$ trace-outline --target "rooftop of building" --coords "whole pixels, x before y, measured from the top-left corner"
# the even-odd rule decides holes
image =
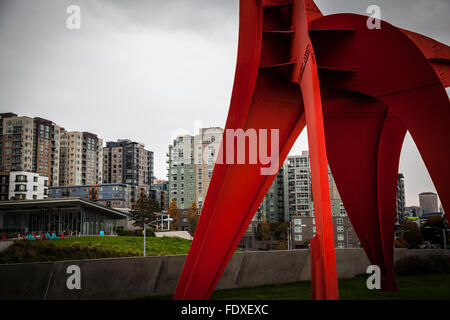
[[[55,186],[49,187],[49,189],[68,188],[82,188],[93,187],[112,186],[124,186],[124,187],[128,186],[128,184],[122,183],[106,183],[102,184],[86,185],[78,185],[60,186]]]
[[[436,195],[437,197],[437,194],[433,192],[422,192],[424,193],[420,193],[419,196],[422,195]]]
[[[64,198],[60,199],[51,199],[29,200],[18,200],[0,201],[0,211],[15,211],[37,209],[50,208],[61,209],[75,207],[82,207],[89,208],[95,210],[100,214],[111,218],[118,219],[122,219],[126,217],[126,214],[118,210],[98,204],[98,203],[79,198]]]

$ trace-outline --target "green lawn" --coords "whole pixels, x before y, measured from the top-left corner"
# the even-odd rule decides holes
[[[5,250],[0,253],[0,264],[22,263],[53,261],[95,259],[141,256],[143,255],[143,237],[133,236],[117,236],[119,237],[107,236],[102,237],[96,236],[88,237],[74,237],[65,239],[53,240],[43,240],[29,241],[17,240]],[[187,254],[190,247],[191,241],[179,238],[174,238],[164,237],[160,238],[152,237],[146,237],[146,256],[154,256]]]
[[[366,279],[363,277],[359,277],[344,279],[339,279],[339,292],[341,300],[412,300],[417,299],[429,300],[450,299],[450,275],[433,275],[431,276],[409,276],[397,277],[399,290],[396,292],[383,292],[379,290],[368,290],[366,286]],[[311,300],[310,281],[304,281],[296,283],[236,289],[220,290],[214,291],[211,297],[212,300]],[[171,299],[171,296],[161,296],[159,297],[151,297],[146,299]]]
[[[54,242],[56,246],[63,247],[71,246],[75,242],[80,242],[82,246],[86,245],[90,246],[97,245],[99,250],[107,249],[116,250],[123,252],[127,251],[127,250],[143,252],[143,236],[106,236],[102,237],[98,236],[89,236],[87,237],[77,237],[55,240],[42,240],[45,241],[50,241]],[[185,239],[164,237],[160,238],[154,237],[146,237],[146,255],[168,255],[187,254],[191,245],[191,241]]]
[[[367,290],[366,281],[365,277],[360,277],[345,279],[339,279],[339,289],[340,299],[345,300],[400,300],[423,299],[450,299],[450,275],[434,275],[430,276],[409,276],[397,277],[399,290],[396,292],[383,292],[379,290]],[[233,299],[240,300],[303,300],[311,298],[310,291],[310,281],[272,286],[267,286],[248,288],[215,291],[211,299],[222,300],[229,300]]]

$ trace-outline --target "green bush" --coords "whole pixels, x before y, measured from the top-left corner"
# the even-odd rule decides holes
[[[143,236],[143,230],[133,230],[121,229],[117,229],[117,231],[116,231],[118,236]],[[146,235],[148,237],[153,237],[155,236],[154,231],[155,230],[151,228],[147,228]]]
[[[440,255],[437,254],[433,255],[422,256],[416,255],[408,256],[396,262],[394,266],[395,273],[401,276],[430,275],[450,274],[450,256],[446,255]]]
[[[90,259],[108,258],[119,257],[130,257],[140,255],[133,251],[123,251],[107,249],[100,249],[98,244],[86,245],[81,245],[80,242],[75,242],[70,246],[63,247],[57,246],[53,242],[41,241],[35,241],[31,242],[23,241],[16,241],[15,243],[2,252],[0,254],[0,264],[37,262],[42,261],[56,261],[67,260]]]
[[[76,250],[80,250],[81,248],[81,243],[77,241],[75,242],[73,242],[71,246],[72,248]]]

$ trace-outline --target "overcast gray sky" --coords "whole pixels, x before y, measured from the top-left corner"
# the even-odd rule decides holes
[[[238,33],[238,0],[232,0],[32,0],[0,0],[0,112],[12,111],[21,115],[38,116],[51,120],[69,130],[96,132],[105,141],[127,138],[145,143],[149,149],[155,151],[155,176],[166,179],[166,153],[173,134],[181,129],[194,133],[194,123],[199,120],[203,126],[224,126],[229,105],[234,74]],[[450,44],[450,0],[390,0],[376,1],[354,0],[317,0],[318,7],[326,14],[345,12],[365,14],[369,4],[378,4],[381,8],[382,19],[401,27],[427,35],[446,44]],[[408,135],[402,152],[400,170],[405,176],[407,205],[418,204],[418,193],[435,190],[415,145]],[[66,8],[73,4],[81,7],[81,30],[67,30],[66,25]],[[306,134],[302,134],[290,154],[297,154],[307,148]]]

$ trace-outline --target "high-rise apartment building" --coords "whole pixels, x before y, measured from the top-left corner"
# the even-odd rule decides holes
[[[88,185],[99,184],[103,183],[102,174],[103,176],[103,140],[99,138],[94,134],[86,132],[70,132],[62,131],[60,138],[60,166],[59,170],[60,186]]]
[[[399,234],[400,230],[400,226],[402,222],[405,215],[405,206],[406,208],[405,199],[405,192],[404,179],[404,175],[401,173],[399,173],[398,176],[397,186],[396,205],[395,231],[396,235],[396,238]]]
[[[33,150],[33,171],[49,178],[50,184],[52,186],[59,186],[60,153],[60,139],[61,133],[64,129],[60,127],[48,120],[40,118],[34,118],[34,132],[33,139],[34,137]]]
[[[154,157],[153,152],[145,149],[145,144],[134,142],[130,140],[123,139],[116,142],[107,142],[106,146],[103,150],[103,179],[104,183],[122,183],[134,186],[148,186],[148,190],[152,183],[152,179],[154,172]]]
[[[182,210],[188,209],[192,202],[196,202],[200,212],[204,201],[221,143],[223,133],[223,129],[215,127],[200,129],[199,135],[194,136],[188,135],[177,137],[169,147],[168,160],[169,166],[168,170],[169,190],[169,203],[175,198],[177,207]]]
[[[36,172],[49,178],[49,185],[59,185],[59,137],[62,129],[51,121],[42,118],[20,117],[13,113],[2,113],[0,117],[0,169],[5,172],[18,171]]]
[[[309,155],[308,151],[303,151],[301,155],[295,156],[290,156],[286,159],[285,164],[287,172],[286,178],[287,190],[285,194],[285,203],[287,203],[289,208],[289,215],[286,220],[289,221],[291,217],[295,215],[300,216],[310,216],[312,213],[312,199]]]
[[[285,162],[281,167],[276,177],[263,200],[255,216],[254,220],[258,220],[258,218],[264,213],[266,221],[270,223],[275,222],[283,222],[289,220],[289,205],[285,201],[285,195],[288,191],[288,186],[285,182],[287,181],[287,163]]]
[[[223,128],[213,127],[200,129],[200,133],[194,137],[194,152],[196,167],[196,201],[200,212],[207,192],[214,168],[215,162],[219,151],[223,133]]]
[[[1,141],[2,139],[1,150],[2,166],[1,171],[7,172],[14,171],[27,171],[29,172],[33,170],[33,151],[34,122],[32,118],[28,117],[20,117],[11,113],[6,114],[2,114],[2,132]]]

